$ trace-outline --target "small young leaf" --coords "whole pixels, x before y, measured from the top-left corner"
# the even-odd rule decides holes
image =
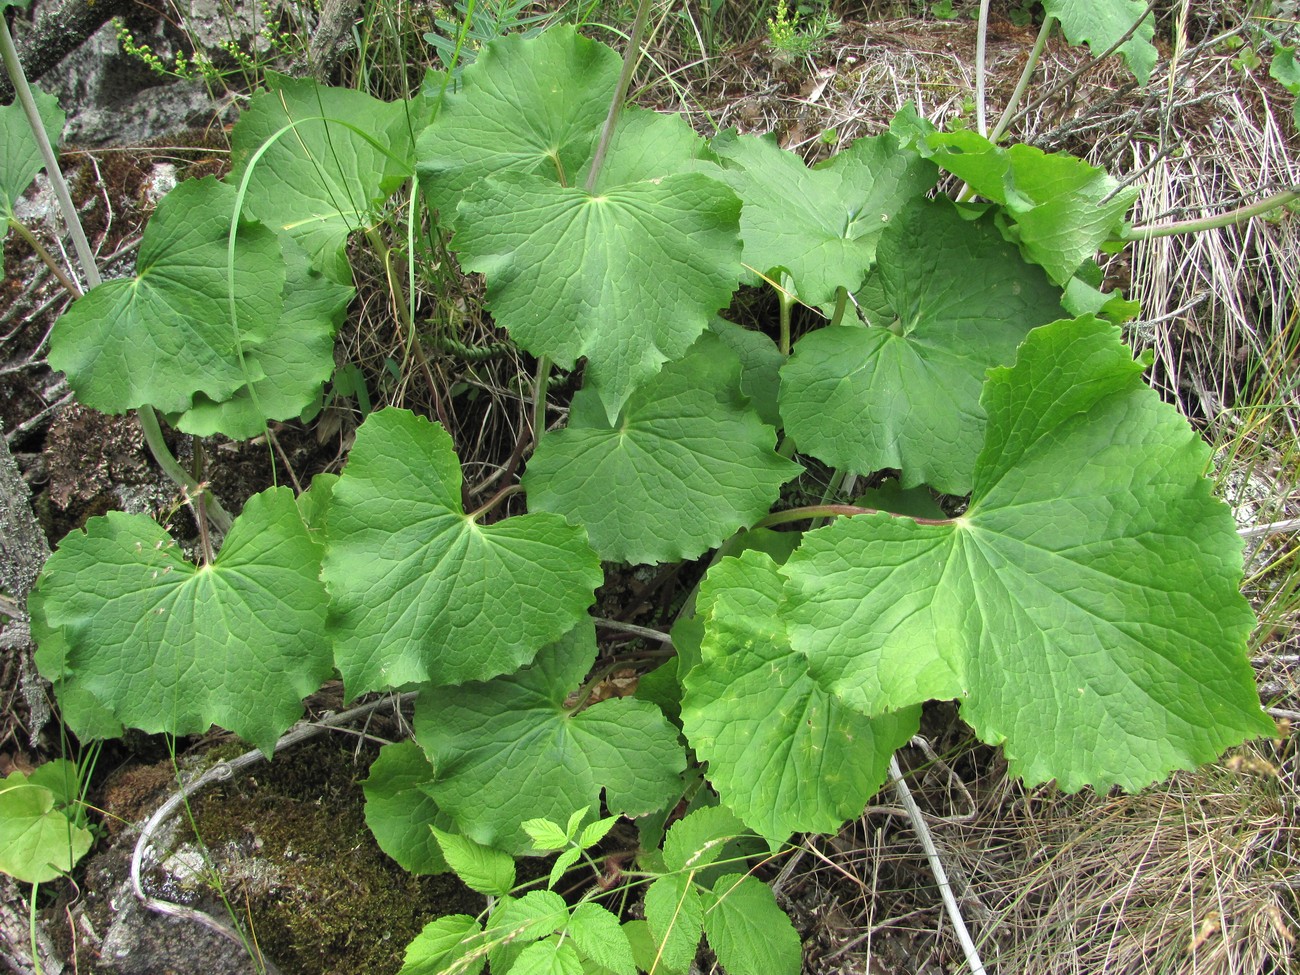
[[[553,890],[563,876],[578,860],[581,855],[581,850],[571,847],[559,854],[550,872],[548,880],[548,887]]]
[[[575,949],[569,944],[545,941],[528,946],[521,951],[513,966],[509,968],[509,975],[583,975],[583,965]]]
[[[1064,285],[1082,264],[1094,257],[1101,245],[1122,229],[1124,215],[1137,197],[1137,187],[1122,187],[1104,171],[1066,154],[1048,154],[1035,147],[1019,144],[1003,149],[971,130],[931,135],[929,143],[935,163],[966,181],[982,197],[1004,205],[1014,218],[1024,256],[1042,266],[1056,284]]]
[[[462,833],[512,852],[528,853],[532,845],[519,823],[536,812],[553,821],[563,821],[582,807],[598,807],[602,788],[610,811],[635,816],[652,812],[671,798],[686,760],[675,732],[655,706],[630,698],[606,700],[573,714],[565,700],[586,674],[596,655],[593,624],[578,625],[568,636],[540,652],[533,666],[489,682],[425,690],[416,704],[415,734],[439,773],[430,791],[441,808],[451,813]]]
[[[731,811],[720,805],[696,810],[674,824],[667,833],[663,849],[665,865],[672,871],[695,871],[714,862],[729,841],[740,835],[748,833],[747,829]]]
[[[521,827],[528,835],[532,841],[535,852],[544,853],[564,849],[568,843],[569,837],[562,827],[548,819],[542,818],[535,818],[521,822]],[[585,806],[582,812],[587,811]]]
[[[685,971],[696,955],[703,929],[704,905],[689,873],[677,873],[660,877],[653,882],[647,891],[644,904],[647,922],[657,944],[657,957],[669,971]]]
[[[775,432],[760,421],[739,394],[740,362],[721,340],[710,334],[701,337],[684,359],[667,364],[659,375],[631,394],[617,423],[608,422],[596,392],[584,388],[574,398],[568,426],[547,436],[540,444],[523,479],[531,509],[563,514],[571,523],[585,525],[594,548],[603,559],[637,563],[659,563],[694,558],[765,515],[779,496],[781,485],[799,473],[800,467],[775,454]]]
[[[584,531],[551,514],[528,514],[483,526],[462,511],[461,471],[448,434],[439,426],[408,412],[391,408],[372,413],[357,430],[355,443],[328,508],[329,536],[323,572],[336,622],[335,656],[349,695],[428,680],[450,685],[507,673],[532,660],[540,647],[561,637],[584,617],[602,577],[599,561],[586,543]]]
[[[587,901],[579,904],[573,909],[567,930],[579,950],[593,961],[616,975],[637,975],[630,943],[616,916],[596,903]]]
[[[463,967],[454,967],[481,945],[481,928],[476,918],[461,914],[440,917],[426,925],[406,949],[404,963],[397,975],[442,975],[451,969],[459,975],[478,975],[486,962],[486,955],[470,961]]]
[[[802,967],[801,940],[789,918],[777,904],[771,888],[752,877],[732,873],[719,879],[705,898],[704,929],[710,946],[729,975],[799,975]]]
[[[42,883],[67,873],[90,848],[92,836],[89,830],[74,824],[65,812],[56,809],[55,794],[44,786],[31,783],[23,773],[15,771],[0,782],[0,871],[26,883]]]
[[[467,837],[445,831],[435,826],[429,826],[438,843],[447,864],[466,885],[475,891],[492,896],[507,896],[514,887],[516,876],[514,861],[509,854],[478,843]]]
[[[301,698],[317,690],[333,669],[325,629],[326,594],[319,578],[321,548],[306,530],[289,489],[273,487],[249,499],[212,564],[198,568],[187,560],[164,529],[146,516],[112,512],[66,537],[46,564],[32,598],[32,612],[68,639],[66,670],[50,676],[90,692],[123,723],[152,733],[195,734],[219,723],[269,753],[275,741],[302,713]]]
[[[80,798],[80,781],[76,765],[67,759],[54,759],[37,767],[27,776],[26,781],[30,784],[48,789],[54,797],[56,805],[60,807],[70,807],[76,805]]]
[[[416,874],[437,874],[449,869],[430,826],[451,829],[451,818],[438,810],[436,805],[422,788],[433,779],[433,770],[417,743],[408,740],[385,745],[371,766],[369,776],[362,784],[365,797],[364,817],[380,848],[406,870]]]
[[[569,919],[569,907],[562,897],[551,891],[532,891],[519,898],[505,898],[489,919],[487,930],[493,944],[489,957],[491,972],[508,972],[528,942],[549,936],[565,928]]]
[[[43,159],[22,105],[15,101],[8,106],[0,106],[0,242],[8,229],[9,222],[14,216],[14,205],[43,167]],[[58,146],[66,117],[54,96],[33,87],[32,92],[43,127],[52,145]],[[0,273],[3,273],[3,254],[0,248]]]
[[[576,835],[583,821],[590,810],[589,806],[576,810],[570,815],[566,830],[566,840],[572,840]]]
[[[725,558],[710,570],[699,594],[699,613],[707,619],[702,663],[685,676],[682,720],[688,741],[709,765],[708,776],[725,804],[773,846],[795,832],[835,832],[846,819],[856,816],[885,780],[890,756],[916,732],[920,708],[912,707],[870,718],[849,704],[841,681],[816,658],[793,646],[784,619],[788,611],[779,568],[766,554],[747,550],[738,558]]]
[[[577,842],[579,847],[584,850],[589,849],[602,841],[618,821],[620,817],[612,816],[588,824],[583,830]]]

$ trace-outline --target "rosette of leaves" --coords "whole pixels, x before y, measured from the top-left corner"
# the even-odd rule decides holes
[[[1259,704],[1244,648],[1254,617],[1241,593],[1241,543],[1228,508],[1213,497],[1207,480],[1208,448],[1182,418],[1141,381],[1142,364],[1120,343],[1116,328],[1085,318],[1055,322],[1029,333],[1013,366],[992,369],[981,401],[988,418],[968,509],[961,517],[924,522],[882,513],[847,518],[806,534],[799,549],[776,572],[786,580],[764,609],[750,596],[754,583],[725,560],[711,571],[714,632],[781,633],[848,709],[874,718],[903,711],[925,700],[959,698],[963,716],[984,741],[1003,745],[1013,772],[1032,784],[1054,778],[1064,789],[1140,788],[1178,769],[1213,760],[1227,747],[1274,730]],[[749,708],[739,691],[733,694],[753,722],[770,716],[771,705]],[[708,658],[686,678],[687,689],[708,675]],[[688,739],[699,737],[700,722],[684,707]],[[723,615],[724,599],[744,601]],[[707,727],[700,751],[714,747]]]

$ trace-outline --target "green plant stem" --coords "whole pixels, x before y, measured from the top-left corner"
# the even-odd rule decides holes
[[[790,509],[773,513],[760,520],[754,527],[763,528],[805,520],[839,516],[848,517],[867,514],[887,514],[892,517],[905,518],[919,524],[938,525],[952,525],[956,519],[930,519],[898,514],[877,509],[844,504],[821,504]]]
[[[68,188],[24,73],[6,20],[0,15],[0,55],[19,102],[22,106],[35,139],[59,206],[62,212],[86,281],[91,288],[98,285],[101,281],[92,249],[81,225]]]
[[[1000,118],[988,137],[991,142],[997,143],[1008,129],[1016,109],[1028,88],[1055,23],[1055,16],[1045,13],[1043,24],[1031,50],[1016,86]]]
[[[791,353],[791,332],[792,310],[796,300],[791,293],[783,287],[777,287],[779,306],[779,350],[783,356],[788,357]]]
[[[507,486],[499,491],[480,507],[466,516],[471,521],[476,522],[487,514],[508,497],[522,491],[522,485],[515,484]]]
[[[836,304],[829,326],[833,327],[841,324],[846,310],[848,299],[848,293],[845,287],[841,286],[837,289]]]
[[[137,417],[147,445],[166,475],[193,499],[206,494],[207,513],[214,526],[223,534],[228,532],[234,520],[214,496],[191,477],[171,452],[165,441],[157,415],[151,406],[145,404],[138,408]]]
[[[651,0],[640,0],[625,54],[622,72],[600,135],[599,141],[585,183],[587,193],[593,193],[601,171],[634,73],[641,56],[640,46],[650,11]]]
[[[546,428],[546,415],[547,389],[552,362],[549,357],[543,356],[538,360],[534,388],[534,398],[532,419],[533,433],[533,444],[534,450],[539,445]]]
[[[823,493],[821,504],[826,506],[838,494],[848,475],[848,471],[836,467]],[[822,526],[828,521],[827,517],[822,516],[813,519],[810,529],[815,529]]]
[[[10,218],[8,225],[34,250],[37,255],[55,276],[64,289],[74,298],[81,296],[82,291],[67,275],[49,252],[23,223],[14,218]]]
[[[29,901],[29,917],[28,928],[31,959],[36,975],[43,975],[43,969],[41,963],[37,934],[37,915],[36,906],[40,883],[33,883]],[[3,12],[0,10],[0,22],[3,22]]]
[[[1123,235],[1125,241],[1142,241],[1183,234],[1193,234],[1233,226],[1300,200],[1300,186],[1275,193],[1256,202],[1215,216],[1181,221],[1173,221],[1129,228]]]

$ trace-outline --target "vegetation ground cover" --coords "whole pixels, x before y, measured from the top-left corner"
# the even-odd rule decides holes
[[[1280,402],[1291,392],[1286,388],[1276,389],[1265,382],[1254,386],[1251,393],[1258,393],[1261,389],[1266,391],[1254,406],[1249,401],[1250,397],[1246,397],[1247,402],[1243,408],[1250,411],[1249,417],[1243,421],[1247,424],[1252,432],[1252,436],[1267,429],[1266,425],[1261,422],[1265,413],[1272,413],[1283,414],[1282,410],[1273,401],[1274,394]],[[1193,411],[1198,401],[1202,410],[1207,414],[1204,418],[1207,423],[1219,418],[1217,413],[1212,417],[1207,415],[1212,411],[1206,408],[1206,396],[1216,394],[1197,391],[1195,384],[1192,388],[1193,396],[1189,397],[1186,390],[1182,388],[1182,379],[1176,377],[1186,376],[1185,371],[1176,371],[1174,367],[1183,367],[1182,361],[1170,362],[1166,361],[1165,365],[1168,385],[1172,396],[1178,396],[1185,401],[1190,402]],[[1272,451],[1272,457],[1269,450],[1270,444],[1266,441],[1258,449],[1254,446],[1255,440],[1248,441],[1252,449],[1257,449],[1262,452],[1251,456],[1264,458],[1259,462],[1266,472],[1268,466],[1276,466],[1284,469],[1287,463],[1284,446],[1283,451],[1280,461],[1276,451]],[[1272,341],[1268,336],[1267,329],[1257,330],[1259,323],[1254,323],[1257,327],[1246,334],[1256,341],[1260,342],[1265,350],[1273,348]],[[502,381],[500,390],[493,390],[498,396],[509,396],[514,382],[509,376]],[[1268,930],[1274,931],[1273,936],[1265,932],[1265,937],[1276,937],[1286,941],[1285,937],[1278,932],[1285,929],[1286,923],[1285,914],[1280,914],[1281,929],[1275,925]],[[1270,585],[1276,585],[1276,568],[1271,567],[1273,578],[1261,575],[1260,582]],[[501,453],[505,453],[509,449],[512,441],[503,437],[501,442],[497,446],[497,450]],[[1284,582],[1280,588],[1282,595],[1282,603],[1277,607],[1280,611],[1285,609],[1287,587]],[[1234,390],[1230,400],[1235,404],[1240,404],[1242,399],[1239,390]],[[1229,946],[1233,944],[1227,936],[1223,936],[1214,944]],[[435,368],[447,368],[445,362],[440,360],[430,367],[431,371]],[[653,614],[648,613],[645,622],[657,622]],[[1223,398],[1219,402],[1227,402],[1229,398],[1226,393],[1216,393]],[[1290,558],[1286,554],[1285,541],[1283,541],[1282,559]],[[1220,291],[1216,290],[1211,292],[1212,296],[1208,301],[1215,301],[1214,295],[1218,295]],[[1204,389],[1205,385],[1203,377],[1198,377],[1197,381]],[[1278,302],[1282,309],[1282,313],[1285,317],[1285,302]],[[1242,441],[1235,441],[1236,447],[1240,451],[1242,447]],[[436,403],[430,411],[436,414],[439,412]],[[1274,904],[1273,907],[1278,911],[1284,911],[1285,908]],[[1232,378],[1237,382],[1238,374],[1234,369]],[[1184,354],[1184,350],[1181,346],[1177,351],[1180,356]],[[961,90],[958,86],[953,86],[953,90],[956,94]],[[870,905],[878,905],[879,901],[873,898]],[[1264,916],[1275,916],[1266,910]],[[1223,931],[1213,932],[1214,935],[1222,935]],[[1234,949],[1229,947],[1224,949],[1229,953]],[[913,879],[912,890],[917,886]],[[1213,406],[1214,402],[1211,398],[1208,402]],[[887,925],[885,931],[894,926]],[[875,910],[877,906],[873,906],[869,909]],[[810,849],[816,849],[816,847],[810,845]],[[493,335],[494,339],[501,336]],[[1194,940],[1187,944],[1194,944]],[[812,493],[817,493],[814,488]],[[870,926],[866,930],[871,931]],[[1207,935],[1207,945],[1209,943]],[[1208,922],[1202,921],[1203,924]]]

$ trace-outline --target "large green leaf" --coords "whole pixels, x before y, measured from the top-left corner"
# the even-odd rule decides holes
[[[244,350],[245,362],[250,372],[261,376],[220,403],[198,393],[191,409],[173,419],[173,425],[186,432],[205,437],[217,432],[233,439],[247,439],[263,434],[268,420],[288,420],[300,416],[319,402],[323,385],[334,372],[334,333],[354,293],[352,288],[334,282],[311,267],[309,256],[291,239],[281,237],[286,276],[283,310],[272,334]]]
[[[585,525],[593,546],[603,559],[637,563],[693,559],[768,513],[782,486],[801,469],[775,453],[775,432],[759,420],[740,394],[741,363],[714,334],[703,335],[685,358],[667,365],[659,375],[631,395],[616,424],[610,424],[595,392],[585,389],[575,395],[567,428],[546,436],[530,461],[524,481],[531,509],[561,513],[574,523]]]
[[[453,242],[465,270],[483,273],[487,279],[487,303],[497,320],[524,349],[571,369],[578,357],[588,357],[587,378],[597,389],[611,425],[633,390],[655,376],[665,361],[682,357],[718,309],[728,304],[740,273],[739,200],[724,184],[695,172],[603,190],[597,196],[535,175],[508,173],[480,180],[467,191],[460,205],[458,230]]]
[[[1140,26],[1118,47],[1118,52],[1140,83],[1146,85],[1159,55],[1154,45],[1155,15],[1143,0],[1043,0],[1044,13],[1059,20],[1067,40],[1073,44],[1087,43],[1094,57],[1100,56],[1124,38],[1140,22]]]
[[[8,106],[0,106],[0,242],[14,216],[14,205],[43,167],[43,159],[22,106],[16,101]],[[58,144],[65,120],[65,116],[54,96],[33,88],[32,93],[46,134],[53,145]],[[0,249],[0,273],[3,273],[3,253]]]
[[[786,914],[777,904],[772,888],[752,876],[729,874],[718,879],[705,897],[704,930],[710,946],[728,975],[799,975],[802,968],[801,938]]]
[[[95,696],[121,723],[154,733],[193,734],[219,723],[269,752],[275,741],[302,713],[301,699],[318,688],[331,672],[330,650],[324,631],[326,593],[319,580],[321,547],[310,537],[288,488],[271,488],[249,499],[212,564],[197,567],[188,561],[165,530],[149,517],[113,512],[87,523],[86,531],[69,534],[47,562],[33,597],[32,611],[51,627],[60,628],[68,643],[67,672],[53,675]]]
[[[899,467],[905,487],[925,483],[954,495],[967,492],[982,438],[985,414],[978,401],[987,368],[1012,361],[1018,344],[1032,328],[1061,317],[1060,294],[1039,268],[1024,263],[988,220],[966,221],[950,204],[936,202],[908,209],[880,240],[880,262],[857,299],[870,327],[848,326],[815,330],[800,340],[782,372],[781,409],[788,431],[802,450],[837,468],[863,472]]]
[[[578,711],[567,699],[585,676],[595,657],[594,628],[588,621],[538,655],[535,664],[515,674],[461,687],[425,689],[416,703],[415,735],[434,765],[438,776],[428,789],[440,808],[451,814],[461,832],[479,842],[522,854],[533,848],[522,822],[539,816],[561,823],[582,807],[599,808],[602,788],[609,812],[635,816],[657,811],[673,794],[686,761],[675,731],[656,706],[629,698],[607,700]]]
[[[315,266],[339,283],[352,283],[344,249],[348,234],[375,222],[375,207],[414,173],[414,131],[424,120],[411,117],[421,102],[384,103],[360,91],[277,76],[270,78],[271,90],[256,94],[231,133],[233,169],[226,181],[239,186],[247,172],[246,211],[280,232],[288,234],[309,253]],[[254,162],[254,155],[274,137],[275,141]]]
[[[702,662],[685,676],[681,716],[687,739],[701,759],[709,763],[707,775],[726,805],[753,829],[776,845],[795,832],[833,832],[859,813],[885,780],[890,756],[917,730],[919,707],[870,718],[850,707],[837,684],[838,674],[813,655],[792,647],[782,619],[788,611],[778,567],[770,557],[753,549],[736,558],[725,558],[709,572],[699,596],[699,613],[707,620]]]
[[[745,264],[762,275],[780,266],[791,272],[800,300],[818,307],[834,302],[839,286],[855,291],[875,259],[877,240],[890,221],[906,204],[921,197],[935,182],[936,168],[914,151],[903,149],[891,133],[857,140],[846,150],[809,170],[796,154],[781,149],[773,137],[737,136],[732,129],[714,138],[712,148],[729,166],[721,175],[745,202],[741,220]]]
[[[190,409],[197,393],[221,402],[246,385],[265,377],[244,354],[274,333],[283,308],[285,264],[276,234],[261,224],[242,222],[237,235],[233,272],[229,280],[227,246],[235,191],[211,177],[181,183],[161,200],[143,234],[134,278],[106,281],[76,301],[57,322],[51,336],[50,366],[65,373],[80,402],[102,412],[121,413],[148,404],[170,414]]]
[[[933,698],[963,698],[963,717],[989,743],[1003,743],[1013,771],[1032,783],[1054,778],[1066,789],[1144,786],[1176,769],[1208,761],[1247,737],[1273,733],[1273,724],[1261,710],[1244,647],[1254,616],[1241,594],[1241,546],[1229,508],[1214,498],[1204,478],[1210,451],[1172,407],[1159,402],[1114,328],[1088,317],[1037,328],[1024,342],[1014,367],[993,370],[982,401],[990,419],[967,513],[945,524],[923,524],[882,514],[849,518],[809,534],[785,567],[792,645],[821,663],[826,678],[853,705],[877,714]]]
[[[345,470],[333,489],[328,514],[329,538],[323,573],[335,613],[336,660],[350,695],[424,680],[449,685],[510,672],[533,659],[538,649],[572,629],[594,601],[594,589],[603,580],[598,560],[587,544],[584,531],[551,514],[530,514],[487,525],[464,513],[461,502],[461,472],[448,435],[441,427],[405,411],[387,408],[371,414],[360,427]]]
[[[928,141],[934,162],[966,181],[977,194],[1005,206],[1015,222],[1015,233],[1027,258],[1044,267],[1054,282],[1064,285],[1085,262],[1094,257],[1101,245],[1122,231],[1124,215],[1137,197],[1137,187],[1122,188],[1106,171],[1066,154],[1049,154],[1031,146],[1017,144],[1003,150],[974,132],[966,130],[932,135]]]
[[[433,770],[418,744],[408,740],[385,745],[371,766],[368,777],[362,784],[365,800],[364,816],[367,824],[381,849],[404,869],[414,874],[433,874],[445,872],[449,867],[431,827],[447,829],[452,825],[450,817],[442,813],[423,789],[433,778]]]
[[[479,178],[510,171],[540,175],[551,181],[576,185],[576,176],[588,161],[618,82],[620,59],[610,48],[579,36],[573,28],[560,27],[531,38],[510,35],[487,44],[462,75],[464,91],[448,94],[436,118],[423,132],[417,142],[418,172],[430,205],[443,211],[444,220],[450,219],[462,194]]]

